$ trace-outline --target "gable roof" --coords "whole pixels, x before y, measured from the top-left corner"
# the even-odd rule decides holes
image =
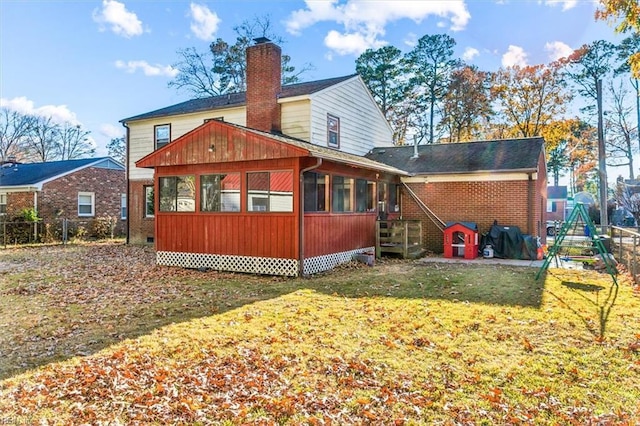
[[[238,107],[246,105],[246,92],[240,92],[210,97],[194,99],[142,114],[119,120],[123,123],[140,120],[207,111],[212,110],[225,108]],[[345,76],[283,86],[279,98],[281,99],[312,94],[337,84],[355,77],[357,73]]]
[[[148,168],[163,166],[181,165],[185,160],[190,164],[218,163],[225,162],[297,157],[314,157],[362,168],[401,175],[408,175],[403,170],[368,158],[313,144],[309,142],[280,134],[276,134],[260,131],[236,124],[217,120],[210,120],[168,144],[135,162],[137,167]],[[208,150],[212,144],[216,147],[213,151]]]
[[[375,148],[366,155],[367,158],[402,169],[413,175],[475,173],[484,172],[528,171],[537,172],[539,157],[544,148],[544,139],[540,137],[528,138],[480,141],[457,143],[447,143],[424,145],[418,145],[418,157],[414,158],[414,145],[380,148]]]
[[[41,187],[42,184],[61,177],[70,173],[89,167],[109,168],[125,171],[124,166],[110,157],[101,157],[99,158],[92,158],[33,163],[26,163],[4,164],[0,169],[0,188],[5,187],[15,187],[34,186]]]

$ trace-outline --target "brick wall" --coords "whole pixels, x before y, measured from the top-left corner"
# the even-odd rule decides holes
[[[88,225],[92,219],[99,217],[110,216],[118,219],[116,232],[123,235],[126,228],[126,221],[121,219],[121,195],[126,193],[126,177],[124,171],[109,169],[89,167],[44,184],[42,190],[38,195],[38,212],[40,217],[47,220],[51,220],[59,218],[65,218],[76,221],[86,221]],[[93,192],[95,196],[95,208],[93,217],[78,216],[78,192]]]
[[[7,193],[7,200],[6,215],[9,220],[17,216],[20,216],[24,208],[25,209],[34,208],[34,192],[16,192],[12,193]]]
[[[246,51],[247,74],[246,107],[246,123],[248,127],[268,132],[281,130],[280,105],[276,102],[281,90],[281,51],[280,47],[270,42],[250,46]]]
[[[477,223],[480,235],[486,233],[495,220],[501,225],[518,226],[524,234],[538,235],[536,225],[541,205],[536,195],[536,183],[525,180],[513,181],[464,182],[417,183],[408,184],[420,199],[444,222],[465,221]],[[404,188],[402,194],[403,218],[423,220],[423,236],[425,248],[437,253],[443,253],[443,234],[421,209]],[[530,200],[530,192],[534,198]]]
[[[146,244],[150,242],[149,237],[153,240],[155,232],[155,223],[154,218],[148,218],[144,217],[145,199],[144,190],[144,186],[150,185],[154,184],[153,180],[138,180],[129,182],[129,244]]]

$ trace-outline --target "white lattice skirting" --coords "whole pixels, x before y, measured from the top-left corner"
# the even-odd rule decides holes
[[[177,266],[187,268],[208,268],[221,271],[240,272],[259,274],[291,276],[297,276],[299,272],[299,264],[298,260],[292,259],[257,257],[244,256],[222,255],[199,253],[191,253],[158,251],[156,255],[158,265],[171,266]]]
[[[295,276],[299,275],[299,260],[293,259],[225,255],[199,253],[191,253],[159,251],[156,254],[156,260],[159,265],[198,269],[199,268],[208,268],[221,271],[239,272],[270,275]],[[351,261],[356,254],[375,251],[375,247],[370,247],[330,254],[304,259],[303,264],[303,274],[307,275],[329,270],[342,263]]]
[[[303,274],[307,275],[329,270],[342,263],[345,263],[353,260],[355,255],[366,252],[375,252],[375,247],[370,247],[366,248],[362,248],[343,252],[335,253],[309,258],[303,260]]]

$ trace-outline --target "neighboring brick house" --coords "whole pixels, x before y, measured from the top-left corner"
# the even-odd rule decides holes
[[[494,221],[503,226],[518,226],[524,234],[538,236],[545,241],[547,175],[543,137],[481,141],[473,142],[380,148],[373,149],[366,157],[407,171],[412,177],[403,177],[402,181],[407,187],[402,188],[401,209],[403,219],[420,219],[423,223],[423,239],[425,248],[438,253],[443,252],[443,233],[429,216],[428,209],[443,222],[476,222],[480,234],[488,232]],[[420,200],[420,204],[412,197],[407,186]]]
[[[80,159],[39,163],[4,163],[0,169],[0,213],[10,220],[21,215],[23,210],[32,208],[36,210],[39,217],[49,222],[61,219],[68,219],[88,226],[94,218],[110,216],[117,219],[116,232],[123,233],[126,228],[126,178],[124,166],[110,157]]]
[[[567,206],[568,196],[567,186],[548,186],[547,191],[547,220],[552,221],[564,221],[568,216]]]

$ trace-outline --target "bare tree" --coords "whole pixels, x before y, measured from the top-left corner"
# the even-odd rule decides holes
[[[11,110],[4,107],[0,109],[0,161],[6,161],[9,156],[24,157],[24,147],[28,137],[33,128],[35,121],[35,117]]]
[[[79,125],[74,125],[68,122],[67,122],[59,127],[59,132],[57,140],[57,153],[56,157],[61,160],[67,160],[91,156],[91,155],[95,154],[95,148],[89,137],[90,131],[86,131]]]
[[[199,98],[246,91],[246,50],[257,37],[266,37],[278,44],[282,44],[283,40],[272,31],[270,17],[265,17],[256,17],[252,20],[246,20],[234,28],[237,37],[235,43],[231,44],[220,38],[211,43],[207,52],[198,52],[194,47],[178,50],[179,61],[173,65],[180,72],[168,85],[179,90],[185,90],[194,96]],[[291,58],[287,55],[282,55],[282,84],[290,84],[298,82],[301,74],[313,67],[306,63],[300,71],[296,71],[295,67],[290,64]]]
[[[107,145],[108,154],[115,159],[123,164],[125,163],[126,159],[126,145],[124,136],[117,138],[112,138],[111,140]]]
[[[53,120],[52,117],[41,117],[36,118],[26,143],[26,151],[28,155],[33,161],[40,162],[46,162],[55,159],[57,155],[59,135],[60,135],[60,125]]]
[[[630,92],[624,85],[621,80],[617,86],[612,82],[609,82],[608,90],[611,96],[609,109],[606,114],[605,119],[605,126],[606,136],[605,140],[608,149],[607,162],[607,166],[627,166],[630,179],[634,179],[634,166],[633,157],[638,152],[637,148],[633,142],[638,132],[638,128],[632,124],[632,118],[633,107],[627,103],[628,96]]]

